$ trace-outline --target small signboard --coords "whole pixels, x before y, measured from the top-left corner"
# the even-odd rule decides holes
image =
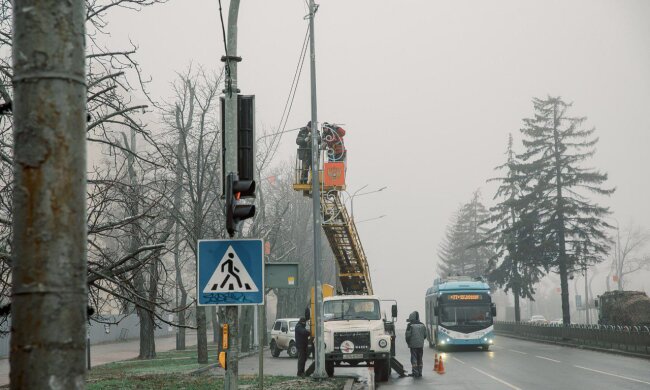
[[[299,263],[282,263],[266,263],[265,268],[265,278],[266,288],[298,288],[299,268]]]
[[[255,305],[264,303],[264,275],[263,244],[261,239],[243,239],[231,240],[199,240],[198,245],[197,278],[197,293],[199,305]]]

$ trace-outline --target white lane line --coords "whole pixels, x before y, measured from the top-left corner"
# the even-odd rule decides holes
[[[525,355],[527,355],[527,353],[525,352],[515,350],[511,349],[508,349],[509,351]]]
[[[455,357],[452,357],[453,359],[463,364],[465,364],[465,362]]]
[[[574,367],[579,368],[590,371],[619,378],[624,379],[631,381],[645,384],[650,385],[650,382],[643,381],[638,379],[627,377],[611,373],[598,370],[585,367],[576,365],[574,365]]]
[[[557,363],[561,363],[561,361],[557,360],[542,356],[535,355],[535,357],[542,359],[549,360],[547,361],[552,361]]]
[[[475,367],[472,367],[472,368],[480,373],[489,377],[505,385],[514,390],[521,390],[521,388],[515,386],[505,381],[500,379],[481,370]]]

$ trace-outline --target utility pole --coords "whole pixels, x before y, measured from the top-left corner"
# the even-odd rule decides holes
[[[585,304],[585,310],[586,324],[589,325],[590,323],[589,299],[588,290],[588,283],[587,270],[588,268],[586,264],[584,266],[585,290],[585,301],[584,306]]]
[[[237,63],[242,60],[237,55],[237,26],[240,0],[231,0],[229,9],[226,53],[222,60],[226,64],[225,104],[225,111],[224,146],[224,164],[223,168],[226,177],[230,174],[237,174],[237,152],[238,148],[237,137],[237,109],[239,89],[237,87]],[[228,336],[227,365],[225,377],[225,390],[238,390],[238,354],[239,350],[238,339],[238,326],[239,306],[226,306],[226,319],[229,330]]]
[[[315,370],[313,376],[318,379],[326,377],[325,366],[325,359],[323,333],[322,310],[323,300],[321,278],[321,219],[319,157],[319,149],[317,133],[318,129],[317,112],[316,75],[315,50],[314,19],[317,7],[313,0],[310,0],[309,4],[310,42],[310,65],[311,87],[311,117],[312,151],[312,190],[313,212],[314,254],[314,281],[315,301],[314,305],[315,335]]]
[[[12,319],[10,389],[44,389],[53,388],[70,389],[84,387],[86,365],[87,279],[86,246],[86,104],[87,90],[85,78],[85,6],[83,0],[13,0],[13,76],[14,96],[13,104],[14,124],[14,160],[12,272]]]

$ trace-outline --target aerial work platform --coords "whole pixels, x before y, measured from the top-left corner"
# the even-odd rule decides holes
[[[337,262],[338,276],[343,294],[360,294],[369,295],[373,293],[368,264],[356,227],[345,206],[341,199],[340,192],[346,190],[345,179],[346,161],[338,161],[336,162],[324,162],[319,172],[319,178],[321,201],[321,212],[323,216],[322,226]],[[312,196],[312,179],[311,170],[304,172],[301,161],[297,159],[296,164],[293,189],[297,191],[302,191],[305,196]]]

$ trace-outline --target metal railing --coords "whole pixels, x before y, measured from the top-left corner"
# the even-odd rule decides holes
[[[618,350],[634,353],[650,355],[650,328],[646,326],[626,326],[573,324],[568,326],[544,324],[507,322],[499,321],[494,323],[495,333],[505,335],[509,334],[533,340],[553,341],[576,345]]]

